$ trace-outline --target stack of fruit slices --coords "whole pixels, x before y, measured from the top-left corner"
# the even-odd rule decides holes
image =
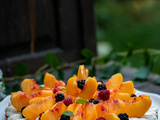
[[[123,82],[123,76],[119,73],[114,75],[105,83],[101,82],[97,82],[96,77],[88,77],[88,69],[85,69],[84,65],[79,66],[78,74],[73,76],[68,80],[66,86],[64,82],[56,79],[55,76],[48,73],[45,74],[44,82],[44,86],[39,85],[32,79],[24,79],[22,83],[21,82],[22,91],[11,93],[11,104],[17,111],[21,112],[22,117],[26,119],[33,120],[128,120],[133,117],[135,118],[139,118],[145,114],[149,109],[152,102],[149,95],[144,95],[136,96],[135,93],[135,89],[132,81]]]

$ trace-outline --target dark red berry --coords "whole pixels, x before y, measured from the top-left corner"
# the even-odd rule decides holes
[[[122,113],[117,116],[121,119],[119,120],[129,120],[128,115],[126,113]]]
[[[61,89],[56,86],[55,88],[54,86],[53,92],[54,94],[59,91],[61,91]]]
[[[55,97],[56,98],[56,102],[58,102],[64,100],[64,95],[62,93],[58,93]]]
[[[67,106],[68,106],[73,103],[72,100],[72,98],[68,98],[64,99],[63,103]]]
[[[108,90],[101,90],[99,93],[99,98],[103,100],[108,100],[110,96],[110,91]]]
[[[85,80],[81,79],[83,80],[78,80],[77,83],[78,88],[80,88],[82,90],[85,84]]]
[[[103,117],[100,117],[95,120],[107,120]]]
[[[105,85],[106,84],[101,83],[103,84],[98,84],[97,90],[98,88],[99,92],[101,90],[106,90],[107,89]]]

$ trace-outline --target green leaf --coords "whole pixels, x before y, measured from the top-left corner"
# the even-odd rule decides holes
[[[103,79],[108,79],[113,75],[120,72],[121,68],[121,65],[120,64],[112,63],[112,64],[106,67],[102,70],[101,70],[99,75],[98,78]]]
[[[85,57],[86,61],[85,64],[87,65],[91,65],[93,56],[94,56],[92,52],[85,48],[81,51],[81,54]]]
[[[74,117],[74,113],[73,115],[72,111],[66,111],[62,112],[62,114],[67,116]]]
[[[23,76],[27,74],[28,72],[28,66],[24,63],[18,63],[14,68],[17,73],[18,76]]]
[[[44,90],[43,89],[40,85],[39,88],[40,90]]]
[[[96,64],[100,65],[104,65],[106,63],[104,58],[99,58],[101,59],[97,59],[96,62],[95,60]]]
[[[78,104],[82,103],[86,103],[90,101],[87,99],[80,98],[75,102]]]
[[[145,49],[143,54],[145,63],[145,65],[149,65],[151,60],[149,51],[146,49]]]
[[[64,80],[64,72],[62,70],[58,70],[58,79],[60,80]]]
[[[145,65],[141,67],[139,68],[141,69],[137,70],[138,71],[134,74],[133,79],[133,80],[138,81],[142,81],[140,82],[146,81],[151,71],[151,66],[149,65],[147,66]]]
[[[3,75],[3,73],[1,69],[0,70],[0,79],[2,79]]]
[[[158,77],[154,82],[154,84],[160,85],[160,77]]]
[[[61,88],[61,90],[66,90],[66,88]]]
[[[90,70],[89,75],[90,76],[92,77],[96,76],[96,68],[94,63],[93,63]]]
[[[49,64],[53,69],[57,69],[59,65],[59,62],[55,54],[53,53],[49,53],[45,56],[45,60],[44,58],[46,64]]]

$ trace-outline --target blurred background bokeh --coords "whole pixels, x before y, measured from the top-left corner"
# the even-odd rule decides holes
[[[98,53],[99,56],[103,56],[104,54],[108,53],[113,50],[116,51],[126,51],[128,45],[132,45],[133,49],[133,50],[146,48],[147,49],[151,48],[156,49],[160,49],[160,13],[159,15],[160,7],[159,8],[160,1],[158,0],[95,0],[95,7],[96,29],[96,33]],[[137,55],[132,55],[128,60],[130,66],[135,67],[140,67],[143,63],[143,58],[141,54],[135,54]],[[155,62],[154,63],[153,72],[158,73],[160,74],[160,68],[159,70],[160,62],[159,56],[152,54],[152,58]]]

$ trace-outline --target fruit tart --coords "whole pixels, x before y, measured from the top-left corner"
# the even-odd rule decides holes
[[[97,81],[95,77],[88,77],[89,72],[88,69],[85,69],[84,65],[80,65],[77,75],[73,75],[73,77],[69,78],[66,84],[62,81],[55,78],[55,76],[49,73],[46,73],[44,79],[44,86],[39,85],[32,79],[24,79],[21,84],[22,91],[19,91],[11,93],[10,103],[5,112],[6,114],[6,119],[11,120],[158,120],[158,109],[155,107],[151,107],[152,102],[149,95],[142,95],[136,96],[135,93],[136,90],[132,81],[123,82],[123,76],[119,73],[112,76],[107,82]]]

